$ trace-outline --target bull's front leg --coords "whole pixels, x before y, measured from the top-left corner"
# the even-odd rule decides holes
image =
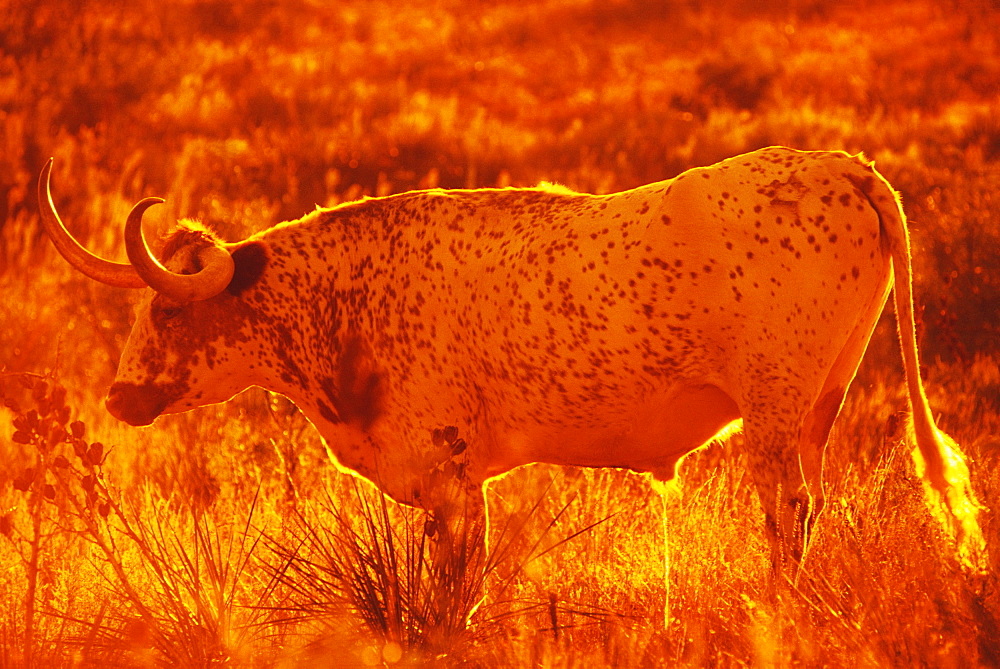
[[[433,430],[434,451],[439,454],[425,479],[423,502],[428,511],[425,533],[430,540],[432,582],[440,597],[445,598],[437,609],[450,615],[463,616],[463,621],[454,620],[454,624],[466,624],[482,602],[486,575],[490,569],[486,542],[487,525],[483,481],[467,468],[467,445],[452,426]]]

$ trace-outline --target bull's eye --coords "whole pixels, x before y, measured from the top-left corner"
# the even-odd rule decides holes
[[[177,317],[181,312],[181,308],[178,306],[174,307],[167,307],[162,309],[160,313],[162,318],[166,320],[171,320]]]

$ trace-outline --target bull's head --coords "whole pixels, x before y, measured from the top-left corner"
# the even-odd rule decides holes
[[[62,223],[54,207],[49,186],[52,160],[42,170],[37,187],[42,225],[62,256],[85,275],[111,286],[134,289],[152,288],[137,307],[136,321],[122,355],[116,378],[106,401],[108,410],[117,418],[134,425],[150,424],[160,413],[173,413],[224,400],[248,386],[245,357],[253,353],[242,349],[249,339],[242,335],[248,308],[232,290],[234,271],[246,263],[234,262],[234,251],[244,247],[224,245],[205,230],[186,230],[176,233],[163,265],[149,250],[141,230],[142,213],[162,198],[145,198],[133,207],[125,224],[125,244],[130,264],[110,262],[94,255],[76,241]],[[258,274],[264,263],[256,262]]]

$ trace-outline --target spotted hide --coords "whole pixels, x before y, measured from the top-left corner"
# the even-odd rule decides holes
[[[907,232],[896,194],[866,160],[838,152],[802,152],[774,146],[625,192],[597,196],[552,188],[419,191],[350,203],[265,230],[244,241],[223,244],[205,229],[182,224],[160,254],[167,273],[189,279],[210,264],[205,249],[224,249],[232,260],[215,294],[147,290],[106,403],[112,414],[133,425],[147,425],[159,415],[222,401],[253,385],[286,395],[311,419],[340,465],[369,479],[398,502],[440,511],[455,502],[440,493],[441,471],[452,473],[474,508],[486,480],[528,463],[624,468],[670,480],[680,459],[741,418],[747,459],[766,517],[776,570],[797,565],[824,497],[821,477],[826,440],[895,280],[895,301],[918,455],[928,482],[952,517],[951,526],[966,537],[979,531],[961,452],[935,426],[921,384],[915,338]]]

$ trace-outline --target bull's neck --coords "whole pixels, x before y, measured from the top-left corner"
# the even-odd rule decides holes
[[[354,421],[362,424],[371,419],[365,392],[374,393],[370,385],[370,350],[387,304],[374,295],[373,287],[379,283],[381,259],[377,257],[380,230],[360,219],[361,211],[345,216],[338,210],[316,212],[297,222],[277,226],[256,238],[267,246],[269,259],[260,293],[267,296],[259,306],[265,311],[273,341],[271,365],[264,365],[265,375],[257,384],[288,396],[316,422],[340,423]]]

